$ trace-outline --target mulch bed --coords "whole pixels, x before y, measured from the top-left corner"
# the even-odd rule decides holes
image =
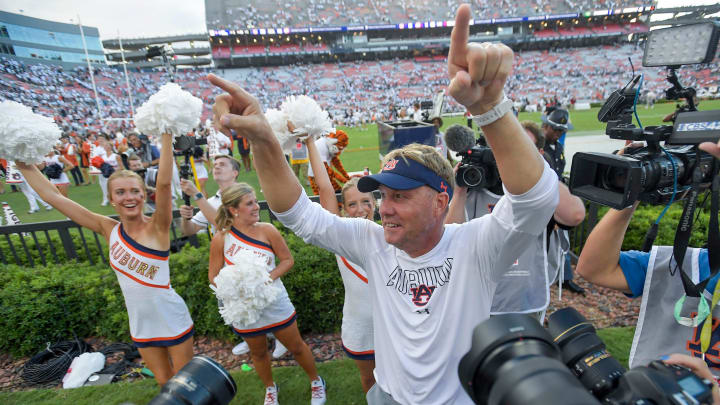
[[[629,299],[617,291],[595,286],[576,276],[576,283],[585,289],[585,294],[576,294],[563,289],[560,301],[556,285],[551,288],[551,301],[547,313],[550,314],[558,309],[571,306],[578,310],[598,328],[625,326],[632,326],[636,324],[640,303],[640,299]],[[225,341],[203,337],[195,337],[195,353],[210,356],[229,370],[240,369],[243,364],[251,365],[249,354],[236,356],[231,353],[232,348],[240,341]],[[310,347],[317,362],[324,362],[344,357],[339,333],[331,334],[312,334],[303,336]],[[15,358],[3,352],[0,356],[0,391],[12,391],[35,388],[26,386],[20,378],[21,368],[29,358]],[[288,352],[283,358],[272,361],[274,367],[298,365]],[[88,338],[85,340],[98,350],[112,343],[100,338]],[[134,373],[125,378],[131,380],[143,377]],[[118,356],[112,356],[107,359],[108,364],[118,360]]]

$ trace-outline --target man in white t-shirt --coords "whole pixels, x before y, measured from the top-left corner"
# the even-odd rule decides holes
[[[195,234],[202,229],[206,229],[210,225],[214,233],[215,227],[215,218],[217,214],[217,209],[221,204],[221,192],[234,183],[240,171],[240,163],[229,155],[217,155],[214,160],[213,165],[213,177],[219,188],[216,194],[206,199],[204,195],[196,188],[193,182],[185,179],[181,180],[182,191],[193,199],[200,210],[194,215],[192,206],[184,205],[180,207],[180,212],[182,219],[182,223],[181,227],[184,235],[190,235]]]
[[[469,350],[473,328],[488,317],[496,283],[525,246],[542,232],[558,202],[557,178],[522,129],[502,91],[512,67],[513,52],[503,44],[468,44],[470,12],[469,5],[459,7],[452,35],[449,58],[450,94],[473,114],[493,150],[506,192],[490,215],[459,225],[444,225],[454,181],[451,165],[428,145],[410,145],[386,154],[380,174],[363,177],[357,188],[364,193],[378,188],[382,196],[380,211],[383,225],[361,218],[342,218],[331,214],[309,200],[288,165],[281,163],[283,152],[256,99],[237,85],[212,75],[208,75],[210,82],[228,92],[217,97],[213,108],[215,119],[224,131],[235,130],[250,138],[259,180],[268,203],[279,219],[302,238],[359,264],[367,271],[372,304],[376,356],[375,385],[367,394],[368,404],[472,404],[472,400],[461,387],[457,370],[460,358]]]

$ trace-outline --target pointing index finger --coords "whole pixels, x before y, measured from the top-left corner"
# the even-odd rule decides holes
[[[455,24],[451,33],[450,48],[448,58],[451,63],[458,65],[465,65],[466,61],[465,56],[467,52],[467,46],[469,35],[469,23],[471,15],[470,6],[467,4],[462,4],[458,9],[456,15]]]
[[[207,77],[210,82],[217,87],[225,91],[234,97],[239,97],[246,98],[250,95],[246,91],[236,84],[211,73]]]

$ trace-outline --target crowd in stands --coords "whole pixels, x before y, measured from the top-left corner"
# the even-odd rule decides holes
[[[266,108],[277,107],[287,95],[304,94],[312,96],[340,122],[347,123],[345,117],[355,117],[352,122],[367,122],[377,118],[386,119],[391,105],[400,113],[419,101],[427,100],[447,86],[446,59],[440,56],[400,60],[347,62],[343,63],[220,70],[220,75],[241,83],[261,101]],[[631,45],[516,52],[513,75],[506,86],[507,95],[523,105],[535,105],[540,111],[548,99],[556,99],[568,106],[570,99],[600,102],[630,79],[632,70],[627,58],[631,56],[636,70],[645,74],[643,90],[660,96],[667,85],[663,68],[641,68],[641,50]],[[127,121],[102,119],[131,117],[130,104],[122,71],[106,67],[94,67],[94,77],[100,103],[100,113],[95,101],[90,77],[86,68],[67,69],[45,64],[29,65],[12,59],[0,59],[0,99],[9,99],[25,104],[44,114],[53,116],[65,130],[81,131],[85,127],[112,131],[130,126]],[[683,85],[694,87],[700,94],[715,93],[720,82],[720,65],[716,62],[708,65],[684,66],[678,74]],[[176,82],[204,101],[203,120],[210,115],[210,106],[216,93],[204,78],[208,70],[188,69],[177,71]],[[129,71],[129,78],[135,109],[170,78],[165,71],[142,72]],[[448,97],[446,112],[463,112],[462,108]]]
[[[322,26],[326,25],[337,26],[360,24],[372,24],[395,23],[413,21],[432,21],[453,20],[456,8],[467,1],[453,0],[434,1],[430,0],[402,0],[398,1],[382,0],[304,0],[289,2],[285,0],[228,0],[221,2],[206,2],[207,26],[212,29],[229,29]],[[647,5],[651,4],[653,0],[551,0],[547,1],[535,0],[474,0],[470,2],[475,12],[475,18],[492,18],[574,12]]]

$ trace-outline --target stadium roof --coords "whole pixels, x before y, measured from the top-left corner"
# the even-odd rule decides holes
[[[126,50],[138,50],[152,45],[161,44],[169,44],[177,42],[204,41],[208,41],[208,36],[205,32],[201,34],[188,34],[173,36],[126,39],[122,39],[122,47]],[[106,49],[120,49],[120,44],[118,39],[111,39],[102,41],[103,47]]]

